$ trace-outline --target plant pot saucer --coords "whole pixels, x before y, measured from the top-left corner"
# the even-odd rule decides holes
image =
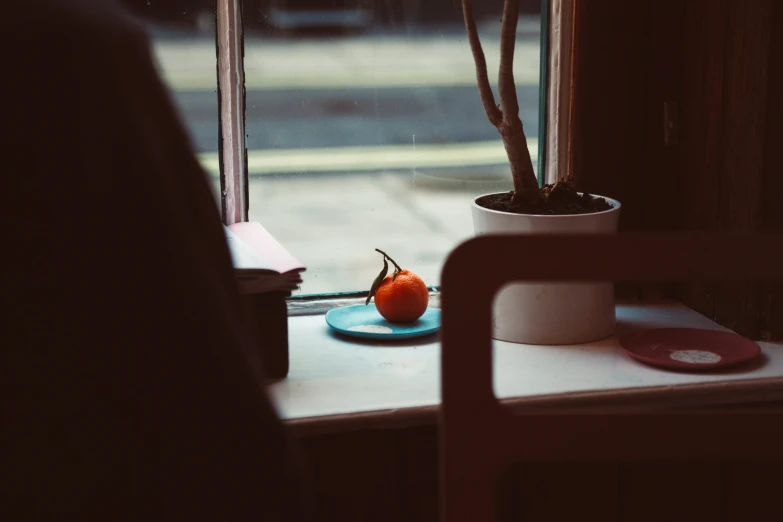
[[[664,368],[689,371],[709,371],[738,365],[754,359],[762,354],[758,344],[732,332],[686,328],[663,328],[642,331],[621,336],[617,341],[627,354],[636,359],[647,364]]]

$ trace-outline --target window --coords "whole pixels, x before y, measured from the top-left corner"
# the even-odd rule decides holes
[[[474,64],[465,33],[460,2],[453,0],[339,0],[216,0],[218,37],[207,11],[191,13],[192,26],[187,33],[163,33],[155,37],[156,53],[196,144],[202,163],[214,179],[218,195],[221,160],[218,135],[218,103],[222,104],[223,157],[224,174],[223,201],[226,221],[246,219],[260,222],[307,266],[301,294],[317,294],[368,290],[382,263],[374,248],[384,249],[401,265],[419,274],[429,286],[438,286],[441,266],[452,247],[473,234],[469,201],[477,195],[512,188],[505,151],[494,127],[487,121],[477,92]],[[522,118],[535,164],[539,140],[541,28],[541,0],[521,0],[515,58],[515,74]],[[499,57],[500,19],[504,0],[473,2],[491,79],[495,81]],[[236,60],[237,71],[225,71],[218,100],[214,57],[216,40],[224,64]],[[247,171],[240,151],[247,148]]]
[[[205,165],[212,176],[215,198],[220,200],[220,185],[217,173],[217,162],[209,162],[210,155],[216,155],[219,142],[217,80],[215,61],[215,0],[121,0],[145,24],[151,39],[155,58],[164,82],[168,85],[197,152],[207,158]]]

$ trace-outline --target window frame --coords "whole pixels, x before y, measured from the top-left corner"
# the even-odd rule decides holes
[[[216,40],[218,88],[219,126],[218,132],[219,140],[218,151],[219,159],[222,219],[225,225],[248,221],[249,203],[247,165],[247,153],[245,145],[245,100],[244,63],[244,41],[241,0],[216,0]]]

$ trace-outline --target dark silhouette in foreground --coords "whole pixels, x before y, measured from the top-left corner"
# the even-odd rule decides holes
[[[5,161],[0,203],[3,236],[0,384],[3,405],[0,420],[0,519],[126,519],[297,520],[306,518],[299,473],[288,438],[265,392],[256,341],[238,295],[217,209],[207,181],[153,63],[146,35],[114,2],[103,0],[31,0],[6,6],[0,32],[4,51],[2,156]]]

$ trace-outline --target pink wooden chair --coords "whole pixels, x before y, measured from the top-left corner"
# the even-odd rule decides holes
[[[780,413],[700,412],[617,414],[533,414],[515,415],[502,407],[494,395],[492,381],[491,307],[494,295],[507,282],[526,280],[613,280],[617,281],[768,280],[783,278],[783,235],[681,234],[632,234],[605,236],[485,236],[468,240],[453,251],[444,266],[442,277],[442,405],[440,415],[440,445],[441,517],[445,522],[495,520],[494,494],[496,481],[505,467],[512,462],[609,460],[716,459],[783,457],[783,417]]]

